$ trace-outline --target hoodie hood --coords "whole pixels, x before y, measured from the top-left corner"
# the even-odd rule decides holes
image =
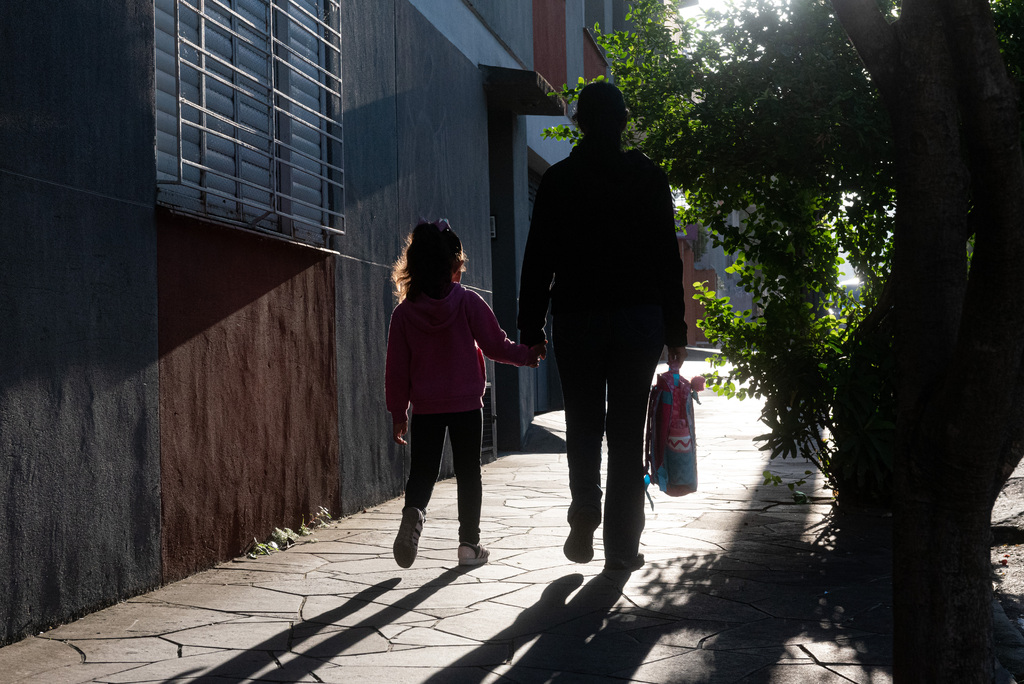
[[[453,282],[451,287],[445,296],[441,299],[434,299],[424,294],[420,294],[413,300],[407,300],[401,304],[406,310],[408,322],[416,328],[425,332],[433,332],[448,327],[460,312],[467,292],[461,284]]]

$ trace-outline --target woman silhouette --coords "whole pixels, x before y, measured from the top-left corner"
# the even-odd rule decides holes
[[[663,347],[667,345],[669,365],[678,369],[686,355],[682,266],[676,237],[673,200],[665,173],[640,151],[622,152],[621,139],[628,117],[622,93],[608,82],[588,84],[579,95],[576,122],[584,135],[568,158],[548,168],[538,190],[522,268],[518,323],[521,344],[532,345],[545,342],[544,325],[550,300],[553,318],[553,346],[563,391],[571,501],[568,513],[570,532],[563,549],[572,562],[589,562],[594,557],[593,535],[601,520],[601,482],[602,438],[607,437],[608,467],[605,491],[603,535],[606,571],[632,571],[644,565],[639,543],[645,520],[643,437],[649,391]]]

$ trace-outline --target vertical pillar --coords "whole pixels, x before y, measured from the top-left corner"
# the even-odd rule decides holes
[[[525,128],[516,114],[502,110],[491,110],[488,116],[490,210],[494,221],[495,235],[491,242],[493,297],[493,307],[499,322],[511,339],[517,339],[516,323],[518,304],[519,272],[528,231],[528,179]],[[497,418],[497,444],[499,451],[519,450],[534,413],[534,379],[532,369],[495,364],[494,407]]]

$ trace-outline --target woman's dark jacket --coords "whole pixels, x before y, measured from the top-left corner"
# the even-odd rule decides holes
[[[591,144],[585,139],[576,146],[568,158],[548,168],[538,188],[521,274],[518,323],[521,344],[532,345],[545,341],[544,327],[550,297],[553,314],[584,310],[606,310],[645,304],[660,304],[663,310],[667,346],[685,346],[687,327],[684,318],[685,301],[682,280],[682,264],[675,230],[674,205],[665,173],[640,151],[624,152]]]

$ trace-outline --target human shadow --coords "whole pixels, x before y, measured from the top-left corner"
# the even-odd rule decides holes
[[[584,582],[583,574],[572,573],[550,583],[535,602],[506,627],[424,681],[434,684],[478,684],[485,681],[544,682],[608,679],[631,681],[752,683],[774,681],[884,681],[891,669],[891,590],[889,533],[885,521],[833,513],[804,540],[764,538],[777,535],[760,527],[785,525],[789,511],[772,517],[770,512],[743,516],[753,529],[718,552],[684,555],[652,563],[629,578],[598,575]],[[508,654],[506,663],[484,662],[499,644]]]
[[[514,681],[521,681],[520,676],[532,679],[531,673],[548,675],[560,672],[568,662],[573,664],[575,671],[583,674],[596,675],[625,668],[635,659],[638,644],[625,641],[614,644],[605,644],[614,629],[614,616],[620,608],[622,582],[626,577],[596,576],[585,582],[583,574],[571,573],[549,583],[534,604],[522,611],[510,625],[487,639],[486,645],[505,644],[511,657],[520,652],[509,669],[499,668],[502,675]],[[482,666],[472,652],[424,680],[424,684],[470,684],[492,678],[492,667]],[[588,661],[590,665],[579,670],[577,663]]]
[[[393,604],[384,605],[375,603],[398,586],[402,580],[398,577],[390,578],[366,588],[347,599],[342,605],[318,615],[314,619],[302,621],[298,628],[288,628],[205,673],[199,668],[181,673],[177,678],[201,677],[201,681],[228,681],[246,680],[256,677],[268,667],[273,668],[273,681],[305,681],[305,677],[330,657],[354,648],[386,626],[400,619],[441,589],[455,582],[467,572],[465,568],[449,569],[403,598],[399,605]],[[347,626],[309,648],[299,648],[306,642],[317,638],[334,625],[376,605],[380,608],[353,625]],[[309,660],[299,657],[283,662],[273,655],[287,651],[300,654]]]
[[[531,605],[517,612],[514,601],[488,602],[448,623],[434,623],[440,637],[474,640],[451,660],[421,651],[430,684],[479,684],[484,681],[567,682],[610,680],[752,684],[773,681],[885,681],[891,669],[891,532],[889,518],[841,513],[828,499],[812,496],[810,504],[797,504],[786,487],[762,486],[757,457],[748,452],[752,429],[737,431],[734,415],[723,412],[718,426],[705,419],[701,467],[710,475],[717,468],[718,483],[680,500],[658,496],[642,541],[649,563],[630,577],[599,575],[587,579],[567,564],[561,577],[556,566],[543,572],[557,578],[538,588],[528,582],[513,594],[519,599],[539,591]],[[385,595],[399,583],[394,578],[365,589],[339,607],[306,620],[291,630],[289,642],[271,639],[204,675],[204,679],[254,677],[273,655],[279,656],[274,678],[299,678],[322,667],[340,666],[338,656],[390,650],[422,649],[422,644],[388,638],[385,626],[399,622],[439,589],[456,581],[466,569],[449,569],[397,600]],[[802,475],[806,466],[800,461],[770,466],[787,479]],[[475,583],[516,583],[516,573],[474,576]],[[697,410],[715,411],[713,399]]]
[[[773,681],[886,681],[892,662],[891,527],[888,517],[843,513],[826,497],[812,496],[809,504],[797,503],[788,488],[760,485],[760,473],[731,472],[731,468],[750,468],[752,457],[733,450],[755,450],[730,421],[703,434],[702,467],[720,466],[731,483],[723,489],[684,499],[658,498],[657,513],[650,516],[643,543],[650,562],[627,580],[600,575],[586,582],[575,572],[548,585],[534,605],[523,611],[508,627],[480,642],[479,653],[467,653],[427,680],[433,684],[510,680],[515,682],[592,681],[600,678],[658,682],[715,682],[745,684]],[[806,491],[821,493],[817,475],[805,475],[807,463],[790,460],[770,465],[784,480],[808,479]],[[481,655],[498,644],[507,646],[508,662],[483,665]],[[713,411],[725,399],[709,398],[698,411]]]

